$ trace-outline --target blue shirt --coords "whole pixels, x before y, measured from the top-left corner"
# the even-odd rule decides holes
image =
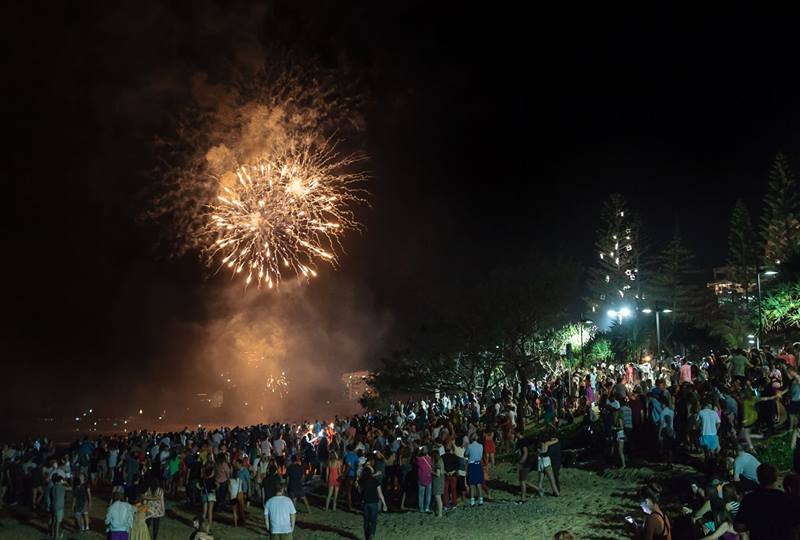
[[[348,477],[355,477],[359,460],[357,454],[347,451],[344,456],[344,461],[348,466]]]
[[[466,450],[466,455],[469,463],[480,463],[482,459],[483,455],[483,446],[476,441],[472,441],[468,446]]]
[[[661,414],[663,406],[659,400],[654,396],[650,396],[649,400],[651,407],[651,418],[654,423],[658,425],[661,420]]]
[[[748,453],[745,452],[738,454],[734,461],[734,474],[748,479],[754,482],[758,482],[757,473],[757,469],[761,463],[755,457]]]

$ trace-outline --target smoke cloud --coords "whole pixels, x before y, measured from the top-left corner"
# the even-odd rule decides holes
[[[170,331],[176,345],[168,361],[184,367],[162,398],[167,417],[176,422],[243,424],[323,418],[356,410],[359,405],[345,400],[341,374],[364,369],[373,364],[392,325],[391,315],[377,312],[365,291],[347,283],[328,284],[320,288],[293,281],[285,282],[278,291],[267,294],[254,289],[244,290],[238,280],[209,294],[204,322],[175,322]]]

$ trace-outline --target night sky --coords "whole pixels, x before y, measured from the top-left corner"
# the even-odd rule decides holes
[[[264,6],[204,2],[157,4],[81,3],[8,6],[3,16],[6,54],[4,113],[10,194],[4,201],[5,365],[14,384],[3,396],[18,414],[35,414],[84,402],[88,394],[112,404],[122,390],[146,392],[180,376],[187,360],[173,361],[187,345],[175,339],[174,324],[202,324],[210,315],[209,298],[231,283],[225,276],[210,277],[195,253],[171,258],[165,229],[140,219],[158,182],[154,139],[171,135],[176,117],[188,104],[191,77],[200,71],[221,84],[229,66],[264,61],[279,51],[306,63],[310,59],[355,81],[364,96],[371,208],[361,210],[365,232],[348,237],[338,271],[327,270],[306,291],[323,321],[335,319],[344,296],[367,315],[385,320],[387,349],[429,312],[431,298],[457,275],[484,273],[495,264],[562,255],[584,264],[590,262],[600,203],[611,193],[620,191],[643,217],[647,233],[656,249],[679,228],[707,272],[725,260],[729,215],[736,197],[743,197],[756,218],[771,159],[781,149],[800,167],[800,85],[796,31],[789,16],[769,20],[745,11],[709,14],[581,12],[577,5],[567,13],[521,12],[507,6],[467,8],[467,4],[395,3],[269,3]]]

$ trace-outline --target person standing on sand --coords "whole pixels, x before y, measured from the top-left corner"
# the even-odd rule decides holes
[[[482,489],[483,479],[483,470],[482,465],[483,451],[483,447],[477,440],[477,435],[473,433],[470,438],[470,443],[464,453],[468,463],[467,468],[467,482],[470,492],[470,506],[475,506],[475,494],[477,491],[478,497],[478,505],[483,505],[483,493]]]
[[[148,528],[150,532],[150,539],[157,540],[159,532],[160,521],[165,515],[165,510],[164,491],[161,485],[159,478],[154,475],[147,480],[148,487],[143,496],[143,501],[146,507],[146,520]]]
[[[701,429],[701,434],[699,440],[699,444],[705,454],[706,461],[717,454],[720,449],[718,434],[718,428],[721,422],[717,413],[712,407],[712,403],[707,400],[704,407],[697,415],[697,421],[700,425]]]
[[[453,452],[453,444],[451,440],[446,446],[444,456],[442,456],[442,460],[444,471],[443,507],[448,510],[458,505],[457,481],[459,466],[459,458]]]
[[[433,452],[432,471],[432,493],[435,503],[436,508],[435,513],[437,517],[442,517],[443,513],[443,505],[442,496],[444,492],[445,473],[443,460],[437,448],[437,450]]]
[[[75,480],[73,488],[73,512],[76,522],[76,528],[82,532],[89,530],[90,521],[89,520],[89,514],[91,506],[91,490],[84,474],[80,473]]]
[[[304,502],[307,512],[310,513],[310,506],[305,491],[303,483],[304,470],[302,466],[299,454],[295,454],[292,460],[292,462],[287,469],[288,485],[288,494],[295,504],[299,499]]]
[[[418,494],[418,505],[420,513],[429,513],[431,500],[432,486],[432,461],[427,449],[424,445],[420,450],[420,455],[416,458],[417,470]]]
[[[284,486],[281,484],[276,495],[268,500],[264,508],[266,528],[269,534],[271,540],[292,540],[296,517],[296,510],[292,501],[289,497],[284,496]]]
[[[57,539],[62,537],[61,530],[61,525],[64,516],[64,512],[66,489],[63,483],[63,479],[59,473],[53,473],[45,495],[46,504],[50,514],[50,536]]]
[[[539,481],[537,490],[540,494],[543,493],[543,481],[545,476],[547,476],[552,487],[554,496],[560,496],[552,466],[552,461],[548,453],[551,441],[542,441],[538,449],[537,466],[539,473]]]
[[[359,486],[360,490],[363,495],[363,506],[364,534],[365,540],[372,540],[375,538],[379,508],[382,508],[385,513],[388,509],[380,485],[380,481],[374,477],[372,467],[366,466],[363,471],[359,480]]]
[[[611,408],[612,422],[612,436],[614,441],[615,447],[612,448],[612,454],[614,450],[616,450],[620,460],[620,469],[626,469],[626,462],[624,450],[625,442],[624,419],[621,410],[621,405],[619,401],[613,399],[608,402],[608,406]]]
[[[325,511],[327,511],[332,499],[332,508],[335,512],[338,499],[342,463],[335,452],[330,452],[326,469],[327,475],[327,481],[328,491],[325,504]]]
[[[115,492],[113,496],[113,502],[107,509],[105,521],[107,528],[109,540],[128,540],[129,533],[133,525],[134,517],[134,507],[123,500],[124,496],[121,492]]]
[[[536,441],[530,437],[520,437],[517,443],[517,454],[519,455],[518,468],[518,478],[520,483],[521,501],[525,502],[527,494],[527,487],[530,487],[540,495],[543,493],[534,485],[528,482],[528,477],[530,472],[537,460],[537,453],[538,453]]]
[[[130,540],[151,540],[151,537],[148,526],[146,522],[147,506],[140,495],[137,500],[134,506],[134,518],[129,537]]]

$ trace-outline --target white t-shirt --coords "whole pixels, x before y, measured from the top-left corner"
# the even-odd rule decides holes
[[[282,495],[272,496],[267,502],[264,511],[265,515],[269,521],[270,533],[275,534],[287,534],[293,532],[291,521],[291,515],[297,512],[291,499]]]
[[[701,435],[706,436],[717,436],[717,425],[719,422],[719,418],[715,410],[706,408],[704,408],[698,413],[698,417],[701,423],[702,429]]]
[[[449,411],[450,407],[450,401],[449,397],[445,395],[446,396],[443,396],[441,401],[442,405],[442,407],[445,411]]]
[[[276,456],[281,456],[283,453],[286,447],[286,442],[282,439],[278,439],[273,442],[273,448],[275,457]]]
[[[233,477],[229,479],[228,487],[229,495],[229,499],[232,500],[236,499],[241,488],[241,482],[239,478]]]
[[[267,439],[266,439],[261,442],[261,449],[263,454],[270,455],[271,453],[272,446],[269,440]]]

